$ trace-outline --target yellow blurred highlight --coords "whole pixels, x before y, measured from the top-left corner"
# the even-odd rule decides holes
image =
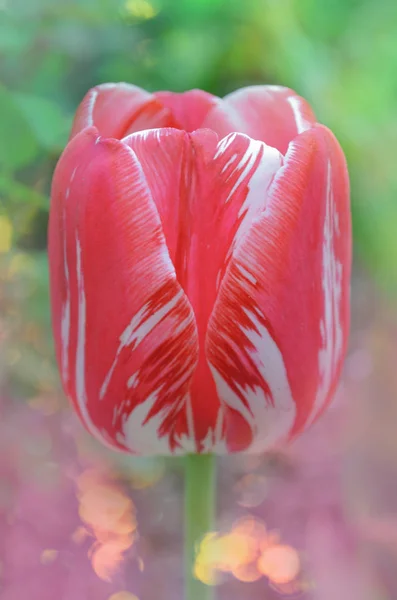
[[[218,583],[216,569],[216,565],[214,561],[214,551],[218,537],[217,533],[211,532],[204,537],[200,545],[197,555],[194,570],[195,577],[207,585],[214,585]]]
[[[79,515],[89,532],[96,539],[89,552],[93,568],[98,577],[106,581],[110,581],[123,559],[125,551],[134,544],[137,525],[136,521],[135,508],[132,501],[116,482],[109,480],[104,473],[96,469],[87,469],[77,479],[79,507]],[[77,543],[79,543],[79,535],[75,532]]]
[[[0,253],[7,253],[11,248],[12,244],[12,240],[13,228],[11,223],[9,219],[4,215],[0,215]]]
[[[32,398],[27,401],[30,407],[40,412],[45,416],[49,416],[57,412],[62,406],[60,398],[53,394],[43,394]]]
[[[165,468],[164,463],[159,460],[155,461],[140,463],[134,462],[131,466],[130,471],[127,476],[127,478],[134,489],[142,490],[153,486],[161,480],[164,474]]]
[[[258,568],[261,573],[267,577],[274,583],[280,585],[289,583],[295,580],[300,571],[300,559],[296,550],[290,546],[286,545],[276,545],[265,549],[258,561]]]
[[[266,535],[266,528],[262,522],[251,517],[247,517],[238,521],[229,533],[222,535],[215,533],[210,533],[205,536],[200,545],[195,564],[195,576],[206,584],[213,585],[219,583],[219,572],[228,572],[242,581],[254,581],[260,578],[261,574],[255,565],[259,555],[259,544],[262,535]]]
[[[20,274],[27,273],[31,270],[34,263],[34,259],[26,253],[19,252],[14,255],[10,261],[8,271],[9,276],[12,277]]]
[[[133,17],[138,19],[147,20],[153,18],[157,15],[159,11],[147,0],[127,0],[125,4],[125,9],[128,14]]]
[[[220,584],[227,573],[243,582],[253,582],[258,580],[265,575],[273,585],[282,586],[285,591],[290,588],[296,590],[296,579],[301,570],[300,559],[297,551],[292,547],[281,543],[279,533],[272,531],[268,531],[265,524],[260,520],[251,516],[245,516],[234,523],[229,533],[221,534],[217,532],[210,532],[204,537],[199,546],[196,559],[194,573],[197,578],[208,585]]]
[[[45,565],[49,564],[55,561],[58,555],[58,551],[54,549],[45,549],[41,554],[40,558],[40,562]]]
[[[120,591],[111,595],[108,599],[109,600],[139,600],[137,596],[129,592],[125,591]]]

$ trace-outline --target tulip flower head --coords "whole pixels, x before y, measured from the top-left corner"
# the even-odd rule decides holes
[[[261,452],[294,437],[317,418],[333,396],[345,354],[349,323],[349,293],[351,258],[351,232],[348,176],[344,156],[333,134],[317,122],[308,104],[291,90],[273,85],[244,88],[222,99],[198,90],[177,94],[166,92],[150,93],[128,84],[105,84],[91,90],[78,108],[69,142],[58,163],[53,180],[49,232],[49,252],[52,316],[57,358],[65,391],[87,429],[110,447],[137,454],[157,454]]]

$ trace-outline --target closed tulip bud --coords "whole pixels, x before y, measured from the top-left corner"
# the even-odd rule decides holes
[[[91,89],[78,109],[69,142],[58,163],[53,180],[49,232],[49,251],[52,316],[57,358],[64,388],[86,428],[110,447],[137,454],[159,454],[261,452],[296,436],[319,416],[333,396],[345,354],[349,324],[349,291],[351,260],[351,231],[348,176],[344,156],[336,139],[326,127],[318,124],[308,104],[291,90],[273,85],[244,88],[222,99],[200,91],[151,94],[129,84],[107,84]]]

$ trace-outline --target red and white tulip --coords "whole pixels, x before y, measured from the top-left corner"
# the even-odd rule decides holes
[[[306,102],[289,89],[272,86],[249,87],[221,99],[200,91],[150,93],[128,84],[105,84],[91,90],[78,108],[69,142],[57,166],[53,182],[49,234],[49,256],[53,328],[63,385],[88,431],[112,447],[138,454],[260,452],[291,438],[313,422],[332,398],[345,354],[349,323],[349,291],[351,260],[351,231],[348,176],[344,156],[332,132],[318,123]]]

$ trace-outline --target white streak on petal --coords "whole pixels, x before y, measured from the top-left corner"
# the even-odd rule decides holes
[[[148,420],[148,416],[157,399],[161,392],[161,387],[152,393],[145,401],[135,407],[125,420],[123,427],[123,436],[122,443],[126,444],[130,449],[138,448],[141,455],[170,455],[169,438],[168,434],[160,438],[158,431],[169,410],[167,406],[153,416]]]
[[[64,267],[66,290],[66,298],[62,308],[61,327],[62,359],[62,376],[65,386],[69,380],[69,350],[70,328],[70,283],[69,270],[67,258],[66,231],[66,213],[64,209],[63,214],[63,249]],[[70,181],[65,194],[65,200],[68,200],[71,186],[76,174],[77,168],[76,166],[71,173]]]
[[[299,134],[311,128],[311,123],[306,120],[303,116],[301,110],[301,101],[298,97],[294,96],[289,96],[287,100],[291,107],[293,112],[298,134]]]
[[[233,142],[235,139],[237,135],[236,133],[230,133],[225,137],[218,143],[217,150],[214,156],[214,160],[215,160],[221,156]]]
[[[224,408],[225,407],[221,406],[218,412],[217,420],[216,422],[214,434],[215,436],[215,442],[218,442],[222,440],[223,436],[224,414]]]
[[[244,267],[243,267],[241,263],[238,263],[236,260],[236,265],[238,269],[243,276],[243,277],[249,281],[254,285],[258,282],[257,281],[255,277]]]
[[[238,157],[238,154],[236,153],[232,155],[232,156],[226,163],[223,167],[221,171],[222,174],[235,162]]]
[[[176,438],[177,446],[172,454],[177,455],[181,455],[189,453],[197,453],[197,443],[195,439],[188,434],[183,434]]]
[[[89,432],[109,448],[114,449],[114,445],[106,431],[99,431],[92,421],[91,417],[87,408],[87,401],[85,377],[85,357],[86,335],[86,301],[83,270],[82,265],[82,252],[80,242],[76,234],[76,264],[77,286],[77,341],[75,371],[75,395],[77,404],[83,420]]]
[[[85,341],[86,319],[86,302],[82,269],[81,252],[81,246],[76,234],[77,281],[78,291],[78,313],[77,336],[76,363],[76,371],[75,375],[76,381],[76,395],[80,408],[84,407],[86,411],[86,400],[85,378]]]
[[[129,389],[137,386],[139,378],[139,372],[137,372],[132,375],[132,377],[131,375],[127,382],[127,386]]]
[[[184,292],[181,289],[170,301],[161,307],[154,313],[150,315],[150,305],[146,304],[136,313],[127,327],[121,335],[119,339],[120,343],[113,362],[105,378],[100,390],[100,399],[103,399],[105,395],[112,376],[117,364],[120,354],[124,348],[130,346],[135,349],[146,336],[153,330],[155,326],[159,324],[162,319],[166,317],[177,304]]]
[[[63,241],[64,267],[66,291],[66,298],[62,308],[61,329],[62,357],[62,375],[65,385],[69,380],[69,350],[70,328],[70,284],[69,269],[67,259],[65,213],[64,215],[64,229],[63,233],[64,237]]]
[[[156,135],[155,136],[160,143],[162,141],[162,137],[164,130],[161,128],[151,128],[131,133],[122,139],[122,142],[130,147],[129,145],[132,144],[136,140],[143,142],[150,136]]]
[[[283,158],[278,150],[260,141],[254,140],[241,134],[240,137],[246,138],[248,145],[245,153],[241,156],[234,154],[234,167],[228,175],[226,182],[238,172],[238,177],[224,202],[228,203],[242,184],[246,185],[248,189],[247,195],[240,209],[239,214],[242,218],[234,240],[229,250],[228,258],[234,252],[251,226],[254,218],[265,210],[268,191],[278,170],[282,167]],[[215,159],[220,157],[226,151],[230,144],[231,134],[219,142]],[[231,158],[227,163],[228,168],[232,166]]]
[[[98,91],[94,89],[89,99],[89,103],[87,109],[87,126],[89,127],[94,125],[94,109],[95,105],[98,95]]]
[[[205,437],[201,442],[202,450],[203,453],[214,453],[218,455],[223,455],[230,454],[223,434],[224,414],[225,407],[221,406],[218,412],[217,420],[214,429],[209,428]]]
[[[194,415],[193,417],[193,415],[192,404],[190,395],[189,395],[186,401],[186,405],[185,405],[187,424],[188,435],[191,440],[195,440]]]
[[[252,328],[242,328],[242,330],[255,349],[251,356],[255,362],[262,377],[269,387],[272,394],[272,401],[265,393],[261,387],[251,387],[239,388],[246,400],[248,408],[243,404],[239,396],[234,392],[216,369],[210,364],[219,397],[226,407],[229,407],[240,413],[251,429],[254,440],[246,452],[254,453],[265,451],[273,445],[287,437],[295,419],[296,407],[290,387],[282,355],[280,350],[264,325],[262,325],[255,314],[249,311],[245,311],[252,324]]]
[[[218,455],[225,455],[229,453],[226,443],[225,439],[217,438],[216,426],[215,429],[210,428],[207,433],[206,437],[201,441],[202,449],[202,453],[214,453]]]
[[[327,398],[343,349],[343,332],[340,313],[342,288],[342,276],[343,270],[342,263],[335,257],[335,238],[340,235],[339,224],[339,219],[334,200],[332,186],[332,174],[331,163],[328,162],[327,175],[326,208],[323,235],[323,272],[322,285],[324,296],[324,316],[320,323],[320,328],[322,343],[319,353],[318,361],[319,365],[320,383],[313,408],[307,424],[313,422]]]
[[[277,92],[285,92],[286,88],[282,86],[274,85],[266,85],[266,91]]]

